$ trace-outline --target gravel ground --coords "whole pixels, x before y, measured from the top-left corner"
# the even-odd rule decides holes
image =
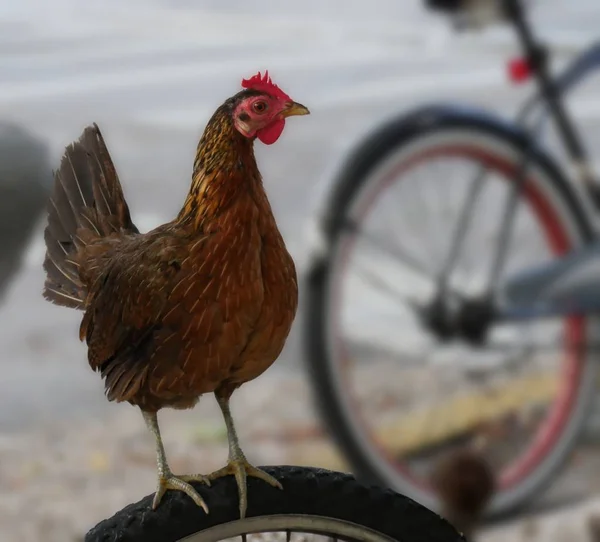
[[[596,518],[600,518],[600,499],[592,499],[580,505],[568,507],[558,512],[554,512],[513,522],[496,528],[488,529],[478,535],[478,542],[597,542],[600,532],[590,530],[590,523]]]
[[[0,521],[3,542],[60,542],[78,540],[95,523],[154,490],[156,473],[153,439],[146,429],[138,410],[127,405],[116,405],[112,414],[100,420],[94,419],[69,425],[53,424],[34,432],[18,432],[0,436]],[[241,442],[250,460],[256,464],[302,464],[303,450],[310,448],[311,439],[322,435],[308,407],[307,388],[297,379],[276,371],[238,390],[232,401],[232,408],[239,430]],[[170,464],[175,473],[210,472],[224,465],[227,457],[226,435],[219,410],[212,397],[205,397],[195,410],[183,412],[165,411],[160,414],[160,423]]]
[[[0,521],[3,542],[50,542],[79,541],[94,524],[154,490],[156,472],[153,440],[145,427],[138,410],[127,405],[109,405],[110,413],[100,417],[74,421],[69,424],[56,422],[34,431],[16,431],[0,436]],[[271,373],[245,385],[233,397],[232,408],[244,450],[253,464],[306,464],[346,471],[345,465],[323,431],[311,407],[308,387],[301,377],[274,368]],[[545,501],[547,507],[564,506],[564,502],[553,502],[553,497],[572,499],[570,506],[561,511],[560,530],[545,526],[555,514],[522,516],[509,524],[488,529],[481,534],[482,542],[507,540],[568,542],[578,540],[591,509],[600,509],[599,502],[589,501],[589,495],[598,490],[596,449],[579,450],[569,470],[554,486],[561,491],[551,491]],[[162,411],[159,419],[170,464],[175,473],[210,472],[222,466],[227,458],[226,434],[219,409],[212,397],[206,396],[193,411]],[[549,531],[553,538],[544,538]]]

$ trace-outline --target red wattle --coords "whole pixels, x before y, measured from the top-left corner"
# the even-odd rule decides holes
[[[279,119],[262,129],[257,132],[257,136],[260,141],[266,145],[270,145],[276,142],[281,135],[283,131],[285,124],[285,119]]]

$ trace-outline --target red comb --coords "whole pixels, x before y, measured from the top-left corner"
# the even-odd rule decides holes
[[[259,72],[249,79],[243,79],[241,84],[242,88],[262,91],[279,98],[291,101],[291,98],[276,85],[272,81],[268,74],[268,69],[262,77]]]

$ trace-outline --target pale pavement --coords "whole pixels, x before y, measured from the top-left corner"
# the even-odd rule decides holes
[[[203,2],[199,8],[195,2],[37,1],[29,0],[0,9],[0,116],[22,122],[48,141],[55,160],[87,122],[99,122],[122,177],[135,220],[143,230],[173,217],[185,195],[196,141],[210,113],[224,98],[237,90],[240,78],[266,68],[294,98],[309,106],[313,115],[290,123],[285,135],[275,147],[258,149],[261,168],[283,232],[301,269],[306,258],[303,240],[309,210],[318,202],[330,175],[350,145],[381,120],[425,101],[458,99],[501,111],[512,111],[526,90],[509,87],[504,72],[505,61],[516,51],[511,31],[499,28],[478,36],[454,36],[444,19],[427,14],[416,0],[400,2],[389,0],[312,2],[284,7],[267,2]],[[3,353],[0,386],[0,429],[23,428],[56,417],[83,416],[108,410],[97,376],[88,369],[83,349],[76,337],[79,314],[47,304],[41,297],[43,247],[39,231],[28,252],[24,268],[0,310],[0,347]],[[594,39],[600,16],[592,0],[576,2],[567,7],[557,0],[534,12],[541,32],[557,46],[560,63]],[[596,139],[600,109],[594,85],[575,111]],[[283,369],[300,365],[297,328],[279,365]]]

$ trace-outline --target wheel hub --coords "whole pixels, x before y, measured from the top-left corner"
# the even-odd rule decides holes
[[[494,319],[494,313],[493,304],[489,296],[480,298],[466,299],[458,301],[455,306],[451,307],[447,300],[438,296],[420,312],[424,326],[436,336],[440,341],[447,341],[454,338],[460,338],[474,345],[480,345],[485,342],[490,326]]]

